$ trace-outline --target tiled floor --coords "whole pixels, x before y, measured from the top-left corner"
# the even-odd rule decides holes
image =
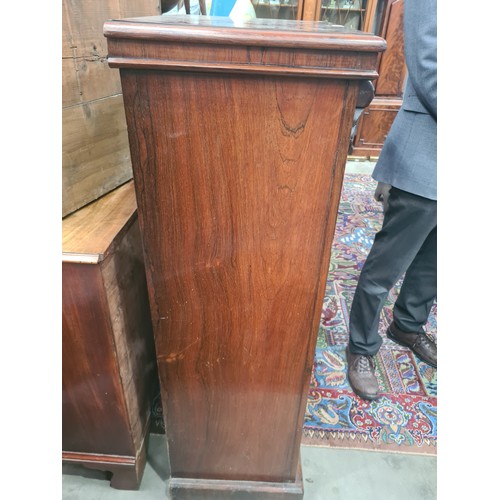
[[[303,446],[301,452],[305,494],[303,500],[434,500],[437,496],[437,476],[436,457],[426,456]],[[62,499],[70,500],[165,500],[167,496],[166,454],[164,436],[151,434],[148,449],[148,459],[140,489],[136,491],[122,491],[111,488],[105,474],[98,471],[91,471],[82,467],[63,465],[62,485]],[[366,161],[349,161],[345,172],[370,174],[375,163]]]
[[[363,159],[357,160],[348,160],[346,164],[345,172],[355,174],[372,174],[373,170],[376,163],[374,161],[362,160]]]
[[[303,446],[301,451],[304,488],[304,500],[435,500],[437,480],[436,475],[436,457],[425,456]],[[148,460],[139,491],[122,491],[111,488],[103,473],[74,466],[63,466],[62,499],[68,500],[167,500],[167,490],[166,458],[164,436],[155,434],[150,436],[148,451]]]

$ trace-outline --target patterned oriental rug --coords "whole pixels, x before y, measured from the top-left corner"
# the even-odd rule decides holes
[[[377,376],[382,395],[378,401],[368,402],[361,399],[352,392],[347,380],[347,366],[345,352],[348,340],[349,313],[359,274],[383,219],[382,205],[373,199],[376,183],[370,175],[346,174],[340,204],[318,339],[304,425],[303,444],[328,447],[351,448],[419,454],[436,454],[437,440],[437,371],[416,358],[410,350],[394,343],[386,338],[385,332],[392,319],[392,307],[399,291],[401,280],[394,288],[389,295],[381,316],[379,330],[383,338],[383,344],[375,359]],[[426,332],[436,339],[436,322],[437,304],[433,305]]]
[[[355,395],[348,384],[345,351],[348,339],[349,311],[360,271],[383,220],[382,205],[372,198],[377,184],[369,175],[345,174],[343,188],[331,257],[313,370],[306,411],[302,443],[307,445],[420,454],[436,454],[437,438],[437,371],[415,358],[411,351],[392,342],[385,337],[385,332],[392,319],[392,306],[398,294],[400,282],[391,291],[381,315],[379,330],[383,338],[383,344],[375,359],[377,376],[382,394],[378,401],[366,402]],[[165,433],[160,396],[156,395],[152,411],[152,433]],[[426,332],[436,339],[436,319],[437,307],[434,303]]]

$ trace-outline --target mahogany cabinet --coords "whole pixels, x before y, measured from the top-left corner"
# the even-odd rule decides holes
[[[375,88],[375,96],[369,106],[364,109],[359,120],[351,151],[352,156],[378,156],[398,111],[401,107],[406,73],[406,68],[404,54],[404,32],[403,28],[404,0],[384,0],[379,2],[374,22],[373,31],[385,39],[387,43],[387,50],[379,57],[378,68],[379,78],[374,82]]]
[[[146,456],[145,441],[149,426],[150,408],[157,375],[141,240],[139,231],[133,182],[129,182],[97,201],[79,210],[63,220],[62,291],[62,345],[63,349],[62,368],[63,395],[62,404],[62,428],[63,462],[80,464],[92,468],[112,472],[111,486],[123,489],[138,489],[144,468]]]
[[[227,18],[159,16],[106,22],[103,30],[108,39],[109,65],[120,70],[142,236],[171,473],[168,487],[173,498],[227,499],[236,492],[246,492],[246,498],[302,498],[303,492],[299,455],[305,409],[352,120],[361,83],[376,78],[377,58],[386,45],[381,38],[324,23],[259,19],[236,23]]]

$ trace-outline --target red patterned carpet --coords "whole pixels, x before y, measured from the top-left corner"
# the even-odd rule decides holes
[[[380,327],[384,341],[376,358],[377,374],[382,395],[380,400],[369,403],[356,396],[351,390],[347,381],[347,369],[345,357],[345,348],[347,344],[349,312],[359,273],[371,247],[374,236],[382,225],[382,205],[374,201],[373,196],[376,184],[369,175],[346,174],[338,216],[315,359],[305,419],[303,443],[311,445],[423,454],[436,454],[437,439],[437,371],[414,357],[411,351],[395,344],[385,337],[385,332],[392,319],[392,307],[399,289],[399,284],[391,291],[381,316]],[[435,303],[426,331],[436,339],[436,319],[437,307]]]

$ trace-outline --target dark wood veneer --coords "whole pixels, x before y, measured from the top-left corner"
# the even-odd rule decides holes
[[[62,368],[62,438],[64,462],[112,472],[111,486],[123,489],[138,489],[146,461],[146,438],[149,427],[150,409],[156,374],[154,348],[140,233],[138,224],[133,183],[130,182],[99,200],[79,210],[63,221],[62,322],[63,347]]]
[[[235,491],[245,491],[257,498],[296,498],[302,496],[299,454],[304,414],[352,119],[361,81],[372,79],[378,53],[386,47],[382,39],[363,33],[348,32],[325,23],[275,22],[256,21],[241,28],[224,21],[168,17],[106,22],[110,65],[120,68],[145,260],[172,476],[169,489],[175,498],[225,498]]]
[[[385,139],[402,104],[403,89],[406,76],[406,67],[404,57],[404,33],[403,26],[404,0],[385,0],[380,31],[381,36],[387,41],[387,50],[379,56],[378,70],[379,76],[375,82],[375,95],[372,102],[364,111],[360,118],[353,144],[351,154],[355,156],[378,156],[383,146]]]

